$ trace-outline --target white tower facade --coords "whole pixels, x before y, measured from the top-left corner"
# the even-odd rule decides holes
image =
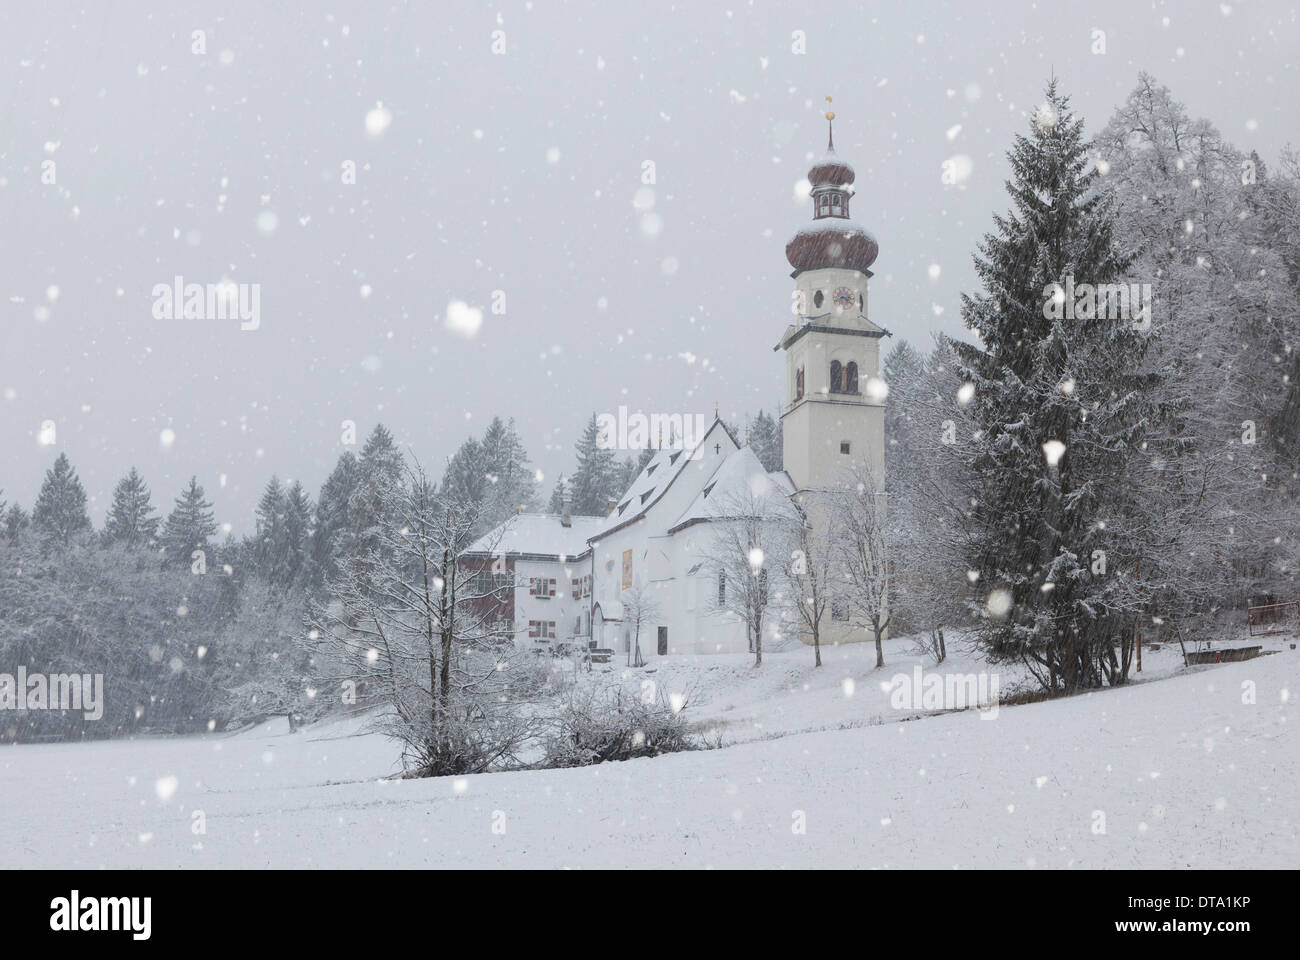
[[[879,247],[874,237],[849,218],[855,175],[852,167],[835,154],[831,132],[826,153],[809,171],[814,220],[793,237],[785,249],[796,285],[793,301],[796,318],[787,328],[776,348],[785,351],[787,366],[787,393],[782,415],[784,466],[799,491],[823,488],[841,480],[849,470],[861,474],[865,466],[881,491],[884,487],[884,398],[879,377],[879,342],[888,332],[868,319],[868,284]]]
[[[793,299],[794,321],[786,329],[775,349],[784,350],[787,368],[787,392],[782,414],[784,468],[795,485],[796,495],[806,506],[823,550],[834,534],[833,522],[819,506],[815,492],[850,482],[870,484],[884,515],[884,388],[879,376],[879,341],[889,333],[868,318],[870,268],[879,251],[875,237],[849,219],[855,172],[834,153],[833,128],[828,133],[828,149],[809,171],[814,221],[798,231],[785,248],[795,283]],[[869,633],[848,618],[846,605],[832,601],[829,616],[818,625],[822,643],[842,643],[873,639]],[[827,112],[828,124],[835,114]]]

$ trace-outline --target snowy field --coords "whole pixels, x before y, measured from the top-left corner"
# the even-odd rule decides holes
[[[237,734],[79,744],[6,746],[0,752],[0,841],[29,867],[892,867],[1187,868],[1294,867],[1300,864],[1300,754],[1288,728],[1300,654],[1274,641],[1276,654],[1245,663],[1184,669],[1175,647],[1146,653],[1142,683],[1054,702],[927,716],[893,709],[881,684],[920,661],[896,640],[879,671],[869,644],[826,650],[818,672],[807,649],[769,654],[758,672],[744,658],[702,657],[659,661],[653,674],[634,671],[629,684],[651,679],[670,691],[688,690],[694,721],[721,749],[590,767],[414,781],[395,780],[397,749],[354,719],[323,722],[290,735],[283,720]],[[946,671],[981,669],[954,638]],[[1245,683],[1254,683],[1255,704],[1242,703]]]

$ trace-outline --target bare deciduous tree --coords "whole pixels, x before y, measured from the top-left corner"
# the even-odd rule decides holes
[[[861,628],[871,630],[874,637],[878,668],[884,665],[882,641],[889,624],[889,608],[891,585],[887,548],[888,541],[884,492],[877,479],[868,467],[862,466],[845,474],[841,483],[826,492],[830,507],[831,524],[835,532],[833,552],[835,576],[840,585],[839,601],[845,603],[850,621]]]
[[[755,654],[755,666],[761,666],[763,633],[766,613],[771,597],[768,568],[775,566],[769,556],[783,546],[782,529],[789,522],[790,502],[785,492],[767,478],[757,489],[747,486],[744,490],[718,495],[702,550],[707,567],[717,572],[718,588],[709,605],[717,612],[733,614],[745,623],[751,651]]]
[[[457,559],[475,540],[480,522],[477,505],[439,494],[418,465],[409,471],[407,483],[388,490],[371,546],[363,556],[343,560],[338,576],[327,583],[326,598],[309,606],[307,642],[341,665],[340,682],[355,685],[359,704],[384,708],[378,723],[404,746],[404,757],[413,774],[427,776],[481,772],[511,763],[523,743],[535,733],[533,721],[521,706],[532,699],[540,683],[535,663],[512,645],[495,637],[480,610],[503,588],[482,572],[462,571]]]

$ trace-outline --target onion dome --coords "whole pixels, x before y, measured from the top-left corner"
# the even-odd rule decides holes
[[[818,220],[799,230],[786,246],[787,259],[796,272],[827,267],[850,268],[866,273],[877,257],[879,250],[878,243],[868,231],[845,219],[829,217]]]
[[[808,172],[808,180],[814,188],[824,186],[844,187],[853,184],[855,179],[855,173],[853,167],[848,163],[838,158],[832,145]]]
[[[814,218],[812,223],[799,230],[786,246],[787,259],[797,274],[806,270],[822,268],[848,268],[868,273],[879,252],[877,241],[871,234],[850,220],[849,207],[855,175],[854,168],[835,154],[833,142],[833,111],[825,114],[828,121],[828,145],[826,153],[809,170]]]

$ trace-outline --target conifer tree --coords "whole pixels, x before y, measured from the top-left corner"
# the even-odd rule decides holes
[[[174,508],[164,524],[161,538],[167,558],[176,563],[189,563],[195,551],[206,551],[210,549],[210,539],[217,531],[211,502],[206,501],[203,488],[197,482],[197,477],[192,477],[188,486],[176,500]]]
[[[62,544],[68,544],[78,535],[92,529],[87,510],[87,500],[84,488],[65,454],[60,454],[55,463],[47,472],[32,512],[32,525],[45,536]]]
[[[1134,574],[1144,532],[1134,507],[1133,458],[1158,456],[1156,446],[1144,447],[1160,417],[1150,395],[1157,379],[1142,366],[1148,343],[1138,320],[1123,316],[1112,302],[1093,312],[1082,295],[1072,318],[1063,307],[1062,285],[1128,283],[1129,259],[1118,249],[1108,197],[1099,191],[1082,124],[1052,81],[1028,136],[1018,136],[1009,154],[1014,178],[1008,185],[1014,208],[983,241],[975,264],[985,292],[963,298],[963,319],[981,343],[955,345],[964,376],[975,386],[972,413],[978,432],[970,451],[979,493],[969,515],[972,569],[988,602],[980,606],[979,642],[993,655],[1021,659],[1050,691],[1122,682],[1127,675],[1134,612],[1144,593]]]
[[[120,543],[132,547],[150,544],[156,538],[160,521],[151,502],[150,492],[136,468],[132,467],[129,473],[115,486],[112,504],[105,523],[103,534],[106,543]]]
[[[571,489],[573,497],[573,512],[581,515],[604,516],[609,499],[620,495],[624,491],[618,488],[620,476],[613,449],[602,449],[600,442],[600,432],[596,415],[593,414],[576,446],[577,466],[571,480]]]

